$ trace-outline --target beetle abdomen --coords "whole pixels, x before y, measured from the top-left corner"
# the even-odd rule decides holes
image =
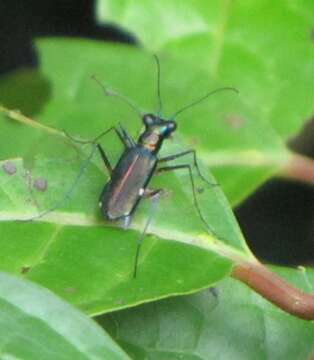
[[[150,151],[142,147],[134,147],[134,148],[126,150],[122,155],[113,171],[110,181],[106,185],[100,197],[100,204],[104,217],[110,220],[117,220],[130,215],[135,209],[140,199],[144,193],[146,187],[156,167],[157,159]]]

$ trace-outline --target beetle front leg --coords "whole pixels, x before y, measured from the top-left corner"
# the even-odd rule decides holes
[[[161,158],[158,161],[159,163],[171,161],[182,157],[187,155],[192,154],[193,158],[193,164],[196,169],[198,174],[200,178],[210,186],[219,186],[219,184],[208,181],[202,174],[200,170],[196,155],[196,151],[194,149],[190,149],[179,153]]]

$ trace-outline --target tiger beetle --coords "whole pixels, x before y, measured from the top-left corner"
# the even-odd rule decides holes
[[[157,115],[150,113],[141,113],[133,103],[123,96],[107,89],[94,76],[92,77],[102,89],[107,96],[114,96],[125,102],[137,112],[143,121],[144,129],[136,142],[121,125],[111,127],[92,140],[87,141],[76,139],[66,133],[74,141],[85,144],[93,143],[98,150],[110,177],[100,194],[99,204],[104,219],[110,221],[122,221],[125,228],[129,225],[132,216],[142,198],[150,198],[156,201],[163,189],[152,190],[148,188],[151,179],[155,174],[168,171],[185,170],[189,173],[195,207],[202,221],[210,233],[214,234],[201,212],[197,200],[191,164],[169,165],[159,166],[188,155],[192,156],[194,166],[201,179],[211,186],[216,185],[206,180],[199,168],[195,150],[191,149],[172,155],[159,158],[158,154],[165,140],[170,138],[177,128],[176,117],[189,108],[201,102],[216,92],[228,90],[238,92],[235,88],[231,87],[220,88],[210,92],[197,100],[175,112],[169,119],[165,119],[161,116],[162,104],[160,90],[160,65],[158,57],[154,55],[157,68],[157,82],[158,110]],[[113,130],[124,146],[124,150],[116,165],[112,166],[104,149],[99,143],[99,139]],[[133,279],[137,274],[138,261],[141,244],[145,233],[151,220],[151,215],[147,221],[142,234],[138,241],[134,262]],[[94,150],[82,167],[75,183],[77,183],[93,154]],[[73,188],[64,196],[69,198]],[[40,216],[46,214],[50,209]]]

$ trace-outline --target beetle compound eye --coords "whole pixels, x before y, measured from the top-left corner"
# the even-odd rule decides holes
[[[156,117],[154,115],[150,114],[146,114],[145,116],[144,114],[143,121],[146,126],[150,126],[154,124],[155,122]]]
[[[176,127],[176,123],[172,122],[168,122],[166,126],[164,126],[161,128],[161,132],[164,137],[168,137],[172,134],[171,133],[175,131]]]
[[[169,122],[169,128],[171,132],[175,131],[177,127],[177,124],[175,122],[171,122],[170,124]]]

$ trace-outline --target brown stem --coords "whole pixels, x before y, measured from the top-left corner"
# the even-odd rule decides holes
[[[283,279],[269,270],[263,265],[257,262],[255,263],[240,263],[235,265],[232,274],[233,277],[245,283],[262,296],[283,310],[302,319],[310,320],[314,320],[314,295],[305,293],[289,284]]]
[[[282,170],[281,174],[289,178],[309,183],[314,185],[314,160],[305,156],[294,154],[293,153],[288,162]]]

